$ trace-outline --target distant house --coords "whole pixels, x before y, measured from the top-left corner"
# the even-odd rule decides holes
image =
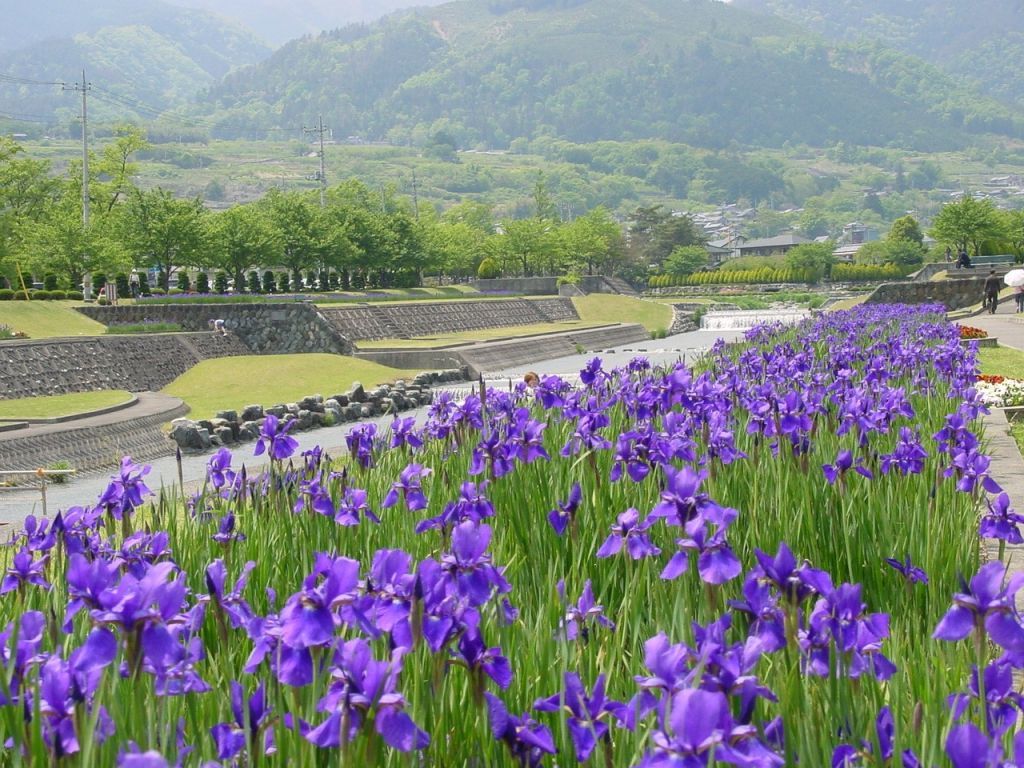
[[[843,263],[853,263],[856,253],[864,246],[863,242],[857,243],[849,243],[840,245],[835,248],[833,252],[833,256],[836,262]]]
[[[784,253],[799,245],[806,244],[812,241],[800,236],[790,233],[768,238],[754,239],[745,242],[738,246],[738,256],[765,256]]]
[[[709,262],[711,266],[717,266],[730,259],[738,257],[740,254],[739,249],[746,240],[742,235],[732,235],[727,237],[711,240],[706,243],[705,247],[709,256]]]

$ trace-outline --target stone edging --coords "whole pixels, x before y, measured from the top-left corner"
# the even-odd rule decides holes
[[[84,411],[57,417],[43,418],[21,418],[16,422],[28,425],[59,424],[86,418],[104,415],[126,409],[138,404],[138,398],[136,394],[130,393],[129,399],[119,403],[88,411]]]
[[[19,420],[17,421],[0,421],[0,432],[13,431],[26,428],[30,425],[27,421]]]
[[[1002,409],[992,408],[990,413],[984,417],[985,438],[987,445],[987,455],[991,458],[990,473],[1008,495],[1014,507],[1019,510],[1024,508],[1024,461],[1013,437],[1009,432],[1009,424],[1006,414]],[[1004,550],[1004,560],[1010,573],[1024,572],[1024,545],[1013,545],[1007,544]],[[982,554],[983,560],[994,560],[998,558],[998,541],[985,540]]]

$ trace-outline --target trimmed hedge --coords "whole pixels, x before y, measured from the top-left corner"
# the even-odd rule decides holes
[[[687,276],[671,275],[666,274],[653,276],[649,280],[649,288],[660,288],[682,286],[737,284],[794,283],[816,283],[820,277],[811,269],[774,268],[764,267],[759,269],[748,270],[726,271],[721,270],[697,272]],[[872,281],[900,279],[908,273],[898,265],[834,264],[831,271],[831,280],[838,282]]]
[[[9,301],[14,299],[15,290],[11,289],[3,288],[0,291],[0,301]]]

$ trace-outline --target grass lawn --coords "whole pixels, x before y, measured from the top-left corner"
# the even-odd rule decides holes
[[[536,324],[485,329],[409,339],[388,339],[372,341],[362,341],[357,344],[360,349],[436,348],[453,344],[511,338],[521,338],[527,336],[597,327],[608,324],[603,322],[563,321],[565,322]]]
[[[33,339],[67,336],[91,336],[103,334],[106,329],[103,325],[90,319],[72,308],[76,306],[84,306],[83,302],[65,301],[2,301],[0,305],[0,324],[5,325],[16,331],[22,331]]]
[[[672,309],[664,304],[627,296],[608,294],[592,294],[572,299],[581,320],[593,323],[642,323],[650,332],[667,330],[672,321]]]
[[[848,310],[864,302],[868,297],[870,293],[865,293],[862,295],[841,300],[833,304],[828,307],[828,311]]]
[[[367,387],[411,377],[419,372],[395,369],[350,357],[327,354],[297,354],[292,355],[238,356],[203,361],[165,387],[163,392],[183,399],[190,406],[192,418],[209,418],[218,410],[239,409],[249,404],[257,403],[265,406],[295,401],[311,394],[333,395],[345,391],[357,380]]]
[[[1010,378],[1024,379],[1024,352],[1004,346],[992,348],[979,348],[979,361],[982,374],[999,375]]]
[[[105,390],[93,392],[75,393],[63,395],[35,397],[11,400],[0,400],[0,420],[14,420],[28,418],[49,418],[69,415],[98,409],[125,402],[131,398],[130,392],[122,390]]]

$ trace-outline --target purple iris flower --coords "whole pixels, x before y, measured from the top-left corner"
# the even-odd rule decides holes
[[[535,710],[545,712],[559,712],[564,708],[568,713],[567,724],[573,744],[577,762],[586,764],[599,742],[605,742],[610,751],[609,724],[605,721],[613,717],[621,722],[626,718],[625,704],[607,698],[605,694],[605,675],[597,676],[592,695],[588,694],[578,675],[567,671],[564,677],[564,690],[545,699],[538,699],[533,706]]]
[[[490,556],[486,551],[492,537],[492,529],[487,524],[477,524],[467,520],[456,527],[452,534],[451,552],[441,556],[441,568],[449,583],[455,586],[459,594],[468,600],[471,606],[478,607],[489,600],[493,592],[505,594],[511,591],[511,587],[504,577],[501,570],[493,565]]]
[[[895,665],[881,653],[882,642],[889,636],[889,615],[880,613],[868,614],[862,599],[862,589],[860,584],[843,584],[819,598],[807,620],[805,628],[800,631],[800,643],[805,655],[805,671],[811,675],[828,676],[834,672],[854,678],[869,672],[881,681],[888,680],[897,671]]]
[[[913,474],[920,474],[923,470],[928,455],[926,449],[921,445],[919,435],[913,430],[908,427],[901,427],[899,431],[899,439],[892,453],[881,455],[881,468],[884,475],[894,471],[904,475]]]
[[[1008,494],[1004,492],[1000,492],[995,499],[986,501],[987,511],[982,517],[979,527],[979,534],[982,538],[997,539],[1014,545],[1024,543],[1019,525],[1024,522],[1024,516],[1016,513],[1011,504]]]
[[[415,429],[416,421],[414,417],[408,417],[406,418],[396,418],[390,427],[392,435],[390,443],[390,449],[406,447],[410,449],[417,449],[423,447],[423,441]]]
[[[513,468],[513,455],[511,447],[496,429],[481,439],[474,449],[469,470],[470,475],[478,475],[489,469],[491,479],[497,479],[511,472]]]
[[[784,765],[783,758],[759,740],[758,730],[754,726],[737,724],[733,720],[727,698],[721,693],[689,688],[676,693],[673,697],[664,729],[656,731],[652,736],[653,747],[642,759],[637,768],[667,768],[671,766],[705,766],[708,754],[713,751],[716,761],[753,768],[773,768]]]
[[[761,581],[755,572],[746,579],[742,588],[742,600],[729,600],[729,606],[734,610],[747,615],[750,619],[749,636],[757,638],[766,652],[771,653],[784,647],[786,643],[783,614],[771,586]]]
[[[60,513],[52,524],[45,518],[37,518],[33,515],[29,515],[25,518],[22,530],[16,533],[12,545],[23,540],[25,548],[33,552],[44,552],[52,549],[56,541],[57,532],[64,530],[64,517]]]
[[[397,690],[397,680],[402,668],[402,649],[394,651],[389,661],[374,660],[369,644],[361,637],[344,643],[337,654],[328,691],[318,704],[318,711],[330,713],[326,721],[306,734],[307,741],[324,748],[337,747],[352,742],[363,728],[372,723],[376,731],[389,746],[404,752],[427,747],[431,741],[429,735],[417,726],[404,710],[405,699]]]
[[[831,763],[832,768],[860,768],[865,765],[875,765],[874,746],[870,741],[862,741],[860,749],[850,744],[841,744],[834,750]],[[894,744],[895,726],[890,708],[886,706],[881,708],[876,719],[875,729],[879,754],[878,759],[888,766],[894,755]],[[912,750],[906,749],[901,755],[901,764],[903,768],[922,768],[920,761]]]
[[[992,741],[973,723],[965,723],[952,727],[945,743],[946,753],[954,768],[1013,768],[1024,765],[1024,732],[1016,734],[1013,741],[1013,759],[1004,762],[1004,754],[999,740]]]
[[[513,419],[508,428],[507,441],[511,454],[522,463],[531,463],[538,459],[550,460],[550,456],[544,447],[543,434],[547,424],[530,418],[530,411],[524,407],[515,411]]]
[[[379,525],[381,520],[372,510],[368,502],[368,496],[365,490],[357,488],[347,488],[343,497],[339,503],[334,518],[336,523],[343,526],[354,526],[359,524],[362,516]]]
[[[920,567],[915,566],[912,562],[909,554],[907,554],[904,561],[892,558],[886,558],[884,562],[903,575],[908,584],[919,583],[926,585],[929,583],[927,575]]]
[[[699,518],[687,524],[687,528],[692,530],[691,537],[677,540],[680,549],[670,560],[661,573],[661,579],[671,580],[676,578],[688,568],[688,551],[698,551],[698,571],[703,582],[710,584],[722,584],[738,576],[742,570],[742,566],[732,550],[726,538],[726,530],[737,514],[733,509],[718,508],[713,510],[715,529],[713,533],[709,533],[709,525],[698,526]]]
[[[998,645],[1009,651],[1018,651],[1024,649],[1024,630],[1021,626],[1013,598],[1024,585],[1024,574],[1012,574],[1004,588],[1003,581],[1007,567],[1000,562],[991,562],[982,566],[968,584],[962,584],[963,592],[954,595],[952,606],[940,621],[933,634],[933,638],[957,642],[974,632],[981,636],[984,632]]]
[[[231,706],[233,721],[224,722],[214,726],[209,730],[217,748],[217,759],[222,760],[231,760],[244,750],[249,754],[254,754],[258,751],[268,755],[274,753],[271,709],[266,699],[265,687],[261,682],[252,695],[246,698],[244,689],[239,682],[232,680],[230,685],[231,691]]]
[[[270,414],[265,417],[260,429],[260,434],[255,447],[254,455],[258,456],[267,451],[271,459],[279,461],[289,458],[294,454],[298,447],[298,441],[286,433],[298,422],[293,418],[289,419],[286,423],[282,424],[276,415]]]
[[[150,750],[143,752],[135,745],[131,744],[128,751],[120,752],[116,763],[117,768],[171,768],[171,764],[160,753],[155,750]]]
[[[790,605],[799,605],[810,596],[814,594],[826,594],[832,591],[832,585],[828,575],[804,564],[798,567],[794,555],[785,542],[781,542],[777,554],[773,557],[755,548],[754,552],[758,563],[757,574],[759,578],[773,585]]]
[[[144,628],[141,634],[141,644],[143,656],[143,669],[155,676],[155,692],[157,696],[175,696],[190,693],[204,693],[212,689],[199,675],[195,666],[206,657],[199,637],[189,637],[178,627],[172,630],[163,625],[155,624]]]
[[[216,533],[211,536],[211,539],[221,545],[229,545],[236,541],[242,541],[246,540],[246,535],[236,530],[236,519],[234,513],[227,513],[218,522],[218,528]]]
[[[432,470],[419,464],[413,463],[405,467],[401,472],[398,480],[392,486],[381,505],[382,508],[389,508],[396,505],[400,498],[404,500],[407,507],[410,511],[418,511],[424,509],[428,506],[428,501],[422,490],[421,480],[432,473]]]
[[[374,442],[377,431],[376,424],[371,423],[354,427],[346,436],[346,443],[353,459],[364,469],[368,469],[375,465],[374,450]]]
[[[588,642],[592,626],[596,624],[603,626],[611,631],[615,631],[615,624],[604,614],[602,605],[596,604],[591,583],[589,578],[585,583],[582,593],[577,603],[567,606],[565,616],[560,625],[566,639],[571,642],[580,637],[584,643]],[[559,581],[557,587],[561,599],[565,603],[564,586],[564,581]]]
[[[665,466],[666,481],[665,486],[660,495],[661,501],[651,510],[650,517],[657,518],[665,518],[669,524],[683,527],[698,516],[707,516],[711,514],[721,514],[722,509],[704,493],[700,492],[700,485],[707,476],[706,472],[697,473],[687,467],[678,470],[671,466]]]
[[[134,464],[128,455],[122,458],[119,474],[111,479],[110,483],[99,498],[98,505],[118,520],[130,515],[134,510],[143,504],[143,496],[152,495],[151,491],[146,485],[143,479],[152,469],[149,465],[142,466]]]
[[[990,457],[980,453],[976,448],[969,451],[962,451],[953,455],[951,465],[945,471],[945,477],[957,477],[957,490],[968,493],[974,492],[975,488],[979,486],[989,493],[996,494],[1001,492],[1002,488],[988,473],[991,461]]]
[[[844,450],[839,452],[836,459],[835,464],[830,464],[822,465],[822,470],[829,484],[834,485],[837,480],[844,485],[846,475],[851,469],[868,479],[873,479],[872,473],[863,466],[863,459],[859,456],[855,464],[852,452],[848,450]]]
[[[515,716],[510,714],[501,699],[489,693],[485,693],[491,730],[495,739],[505,743],[513,759],[518,765],[530,768],[537,768],[542,764],[544,754],[556,754],[553,738],[549,729],[525,715]]]
[[[328,644],[334,637],[336,627],[344,623],[364,626],[372,632],[372,627],[363,611],[369,607],[360,597],[359,562],[345,557],[332,558],[318,553],[316,568],[304,581],[303,589],[288,599],[280,614],[281,640],[290,647],[300,649]]]
[[[483,692],[484,676],[488,677],[502,690],[507,689],[512,682],[513,672],[508,659],[503,655],[501,647],[488,647],[477,629],[470,629],[463,633],[458,640],[456,661],[464,665],[469,671],[474,683],[474,691],[481,696]]]
[[[243,596],[250,574],[257,564],[253,561],[246,562],[241,573],[231,589],[227,591],[227,570],[223,559],[217,559],[206,568],[205,577],[209,601],[213,603],[217,612],[218,622],[222,622],[226,616],[233,628],[238,629],[246,626],[253,617],[253,612]],[[223,641],[227,633],[222,633]]]
[[[226,486],[233,487],[235,482],[236,474],[231,470],[232,456],[231,451],[225,447],[221,447],[209,460],[207,466],[207,477],[212,486],[218,491]]]
[[[1012,665],[1004,660],[997,660],[986,667],[983,677],[985,698],[983,705],[985,717],[986,732],[996,736],[1000,736],[1016,725],[1020,716],[1024,711],[1024,696],[1015,690]],[[968,693],[958,693],[949,697],[948,702],[951,708],[954,720],[960,720],[980,697],[978,669],[975,665],[972,670],[968,686]]]
[[[49,558],[48,554],[37,560],[33,559],[33,552],[24,547],[16,553],[12,559],[12,566],[8,568],[0,585],[0,595],[16,590],[24,592],[28,585],[35,585],[47,590],[51,589],[50,583],[46,581],[44,575]]]
[[[624,544],[629,555],[634,561],[647,557],[655,557],[659,555],[661,550],[651,542],[646,532],[654,522],[650,520],[639,522],[640,512],[633,507],[618,515],[616,524],[611,527],[611,532],[597,552],[597,558],[603,558],[612,557],[621,551]]]
[[[573,483],[568,499],[564,502],[557,502],[557,508],[548,512],[548,521],[559,536],[563,535],[570,524],[574,523],[576,514],[582,500],[582,493],[579,483]]]

